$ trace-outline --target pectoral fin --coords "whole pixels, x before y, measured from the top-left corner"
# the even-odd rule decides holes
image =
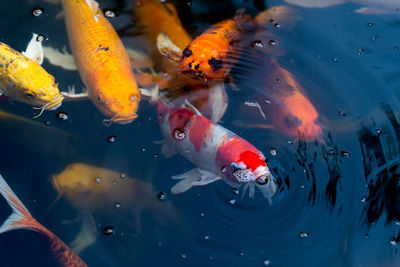
[[[97,239],[95,222],[93,216],[90,214],[82,214],[82,222],[80,231],[73,241],[71,243],[71,248],[74,252],[79,253],[81,252],[94,243],[95,243],[96,239]]]
[[[215,122],[215,123],[219,122],[225,113],[228,105],[228,97],[223,83],[219,83],[217,84],[212,86],[209,90],[209,92],[208,105],[211,110],[211,121]]]
[[[173,194],[177,194],[182,193],[190,189],[191,187],[196,186],[200,186],[208,184],[221,179],[221,177],[214,173],[206,170],[202,170],[198,168],[197,168],[176,176],[172,176],[172,179],[177,179],[182,180],[179,182],[170,189]]]
[[[164,32],[160,32],[157,37],[157,46],[160,53],[164,56],[174,61],[179,62],[181,58],[182,53],[181,49],[174,44],[172,42],[169,38]]]
[[[355,11],[355,12],[366,15],[374,15],[394,13],[396,11],[394,10],[390,10],[377,7],[363,7],[356,10]]]
[[[43,37],[35,33],[33,33],[33,36],[27,46],[26,51],[23,51],[22,54],[23,55],[35,61],[39,64],[42,64],[44,56],[43,53],[42,43]]]
[[[342,4],[346,2],[346,0],[285,0],[285,2],[291,4],[307,8],[323,8],[336,5]]]
[[[65,47],[64,46],[63,51],[60,51],[51,47],[49,47],[43,46],[44,56],[50,63],[56,66],[61,67],[67,70],[77,70],[77,68],[76,64],[72,55],[67,52]]]
[[[263,195],[269,202],[269,204],[272,204],[272,198],[276,192],[277,188],[276,182],[274,177],[271,175],[268,176],[268,181],[266,184],[262,185],[255,183],[256,187],[260,190]]]

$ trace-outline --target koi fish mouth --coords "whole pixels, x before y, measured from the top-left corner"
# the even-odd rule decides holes
[[[110,125],[114,122],[115,123],[124,124],[128,124],[135,120],[138,116],[135,112],[133,115],[129,116],[124,116],[116,115],[110,119],[104,119],[103,122],[105,126],[112,126]]]
[[[191,69],[183,69],[181,72],[186,75],[190,76],[190,77],[202,79],[202,80],[207,81],[207,77],[205,73],[202,71],[195,70]]]
[[[52,101],[47,103],[40,107],[33,107],[33,109],[36,109],[41,110],[39,114],[34,116],[33,118],[37,118],[43,114],[44,110],[54,110],[61,106],[64,98],[63,96],[59,96],[58,98]]]

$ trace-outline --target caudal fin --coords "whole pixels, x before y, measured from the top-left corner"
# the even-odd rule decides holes
[[[0,227],[0,234],[9,231],[19,229],[28,229],[38,231],[43,231],[44,227],[37,222],[19,199],[12,190],[0,174],[0,193],[6,200],[12,209],[12,213],[7,219]]]

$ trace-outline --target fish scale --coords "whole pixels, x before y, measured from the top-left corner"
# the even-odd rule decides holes
[[[130,59],[122,43],[114,29],[107,19],[103,15],[96,2],[92,1],[76,0],[62,0],[66,15],[65,17],[69,41],[82,81],[88,89],[89,96],[98,109],[105,115],[111,117],[111,121],[122,123],[126,123],[130,122],[137,117],[136,113],[140,99],[140,92],[131,69]]]

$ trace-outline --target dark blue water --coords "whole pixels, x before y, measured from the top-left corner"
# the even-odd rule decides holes
[[[253,199],[234,194],[231,187],[221,181],[192,189],[180,195],[172,195],[169,190],[176,182],[169,177],[193,169],[193,165],[180,155],[167,159],[161,153],[161,146],[153,142],[163,139],[157,122],[156,107],[145,101],[141,102],[138,119],[131,124],[106,127],[102,124],[103,116],[90,101],[66,102],[56,111],[47,111],[35,121],[31,119],[35,112],[30,106],[15,102],[0,102],[0,110],[28,118],[31,122],[0,117],[0,172],[37,220],[69,245],[80,231],[83,214],[81,209],[63,198],[51,205],[58,195],[51,183],[51,175],[61,172],[69,163],[79,162],[107,168],[153,185],[153,190],[145,196],[159,204],[159,209],[143,208],[140,219],[133,209],[146,201],[141,197],[134,198],[135,203],[114,199],[125,208],[110,212],[109,202],[99,199],[100,207],[92,213],[95,223],[92,230],[96,231],[97,240],[78,255],[90,266],[356,266],[399,266],[400,216],[400,123],[399,117],[400,73],[397,66],[400,59],[400,14],[362,15],[354,12],[358,5],[346,4],[323,9],[297,9],[294,25],[272,29],[277,48],[282,53],[272,56],[295,77],[318,112],[324,135],[319,141],[290,138],[277,130],[240,127],[234,121],[246,121],[253,110],[243,108],[245,101],[262,101],[272,96],[262,78],[268,70],[269,49],[266,38],[265,50],[257,51],[257,56],[242,59],[232,71],[239,92],[227,84],[229,107],[220,124],[239,134],[265,153],[278,179],[279,189],[270,206],[258,191]],[[43,43],[60,49],[68,43],[63,19],[54,19],[62,9],[61,5],[24,1],[10,2],[1,9],[0,40],[20,51],[24,50],[33,32],[44,34],[48,38]],[[280,5],[283,1],[194,1],[181,1],[176,5],[189,32],[195,37],[213,23],[232,17],[237,9],[245,7],[252,16],[265,8]],[[39,234],[24,229],[0,235],[0,266],[51,266],[56,264],[43,237]],[[141,42],[133,20],[132,1],[100,1],[100,7],[116,9],[120,15],[110,20],[128,48]],[[84,87],[77,72],[62,70],[45,61],[43,66],[56,77],[62,91],[72,84],[79,88]],[[11,212],[5,201],[0,201],[1,221]],[[44,8],[45,14],[35,18],[30,12],[37,6]],[[167,205],[173,205],[174,216],[160,216]],[[105,226],[113,226],[116,232],[110,236],[102,234]],[[56,114],[61,111],[68,113],[68,121],[58,120]],[[167,201],[159,202],[156,196],[160,192],[167,193]],[[116,136],[116,142],[110,144],[108,136]],[[257,123],[264,123],[260,116]],[[271,110],[266,116],[274,116]]]

